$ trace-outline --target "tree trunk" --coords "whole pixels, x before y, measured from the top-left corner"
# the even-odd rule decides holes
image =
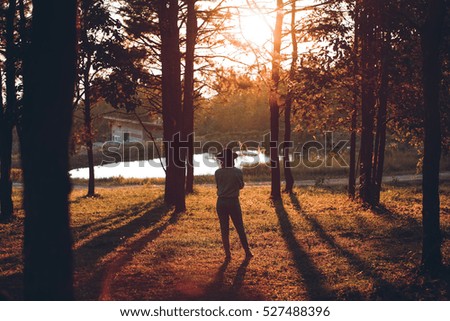
[[[423,225],[422,262],[422,266],[425,271],[437,271],[442,265],[441,245],[442,241],[440,226],[439,172],[441,152],[441,126],[439,97],[440,89],[440,83],[442,75],[440,57],[440,48],[443,36],[443,30],[446,8],[444,0],[430,0],[428,3],[428,9],[426,21],[421,33],[422,65],[423,86],[425,110],[424,125],[424,148],[423,171],[423,215],[422,219]]]
[[[362,97],[361,101],[362,109],[362,121],[361,144],[360,150],[361,154],[360,169],[360,197],[363,202],[372,205],[372,200],[373,194],[372,187],[373,143],[374,135],[373,131],[374,127],[374,119],[376,100],[375,92],[376,90],[376,73],[375,18],[375,9],[371,0],[364,0],[362,8],[361,30],[362,50],[361,68],[362,70]]]
[[[29,42],[28,34],[27,33],[26,22],[25,9],[24,0],[19,0],[18,2],[19,16],[19,32],[21,40],[22,46],[22,50],[24,50],[25,49],[23,45]]]
[[[11,160],[12,146],[13,130],[15,121],[16,107],[17,102],[15,82],[16,78],[16,70],[15,66],[17,53],[14,41],[14,30],[16,11],[16,0],[10,0],[6,18],[6,73],[6,107],[3,116],[3,122],[1,130],[1,147],[0,192],[0,203],[1,219],[6,220],[10,219],[13,215],[12,187],[11,174]]]
[[[162,91],[163,121],[163,131],[166,159],[165,202],[169,205],[174,205],[176,211],[185,211],[185,163],[182,157],[180,142],[182,137],[183,125],[183,119],[181,98],[182,94],[180,77],[181,73],[181,56],[179,46],[178,11],[178,2],[175,0],[158,1],[158,13],[161,38]]]
[[[3,130],[4,126],[4,108],[5,108],[3,100],[3,71],[0,67],[0,134]],[[1,137],[3,136],[0,136],[0,164],[2,161],[3,147],[3,143]],[[1,213],[1,207],[0,210],[0,221],[4,220],[8,220],[8,218],[3,218],[3,216]],[[2,202],[2,200],[0,199],[0,202]],[[1,192],[1,190],[0,189],[0,194]],[[1,199],[1,193],[0,196]]]
[[[18,0],[19,20],[19,28],[20,48],[19,59],[22,59],[22,78],[28,77],[25,74],[28,69],[25,65],[27,62],[25,58],[25,53],[28,52],[28,48],[30,41],[30,29],[32,28],[27,28],[27,19],[25,13],[26,8],[29,9],[31,3],[27,3],[26,7],[23,0]],[[20,141],[22,132],[21,127],[21,121],[16,116],[15,123],[15,127]]]
[[[388,94],[389,68],[389,63],[390,59],[389,55],[390,41],[390,32],[384,27],[382,41],[383,40],[381,58],[381,74],[379,94],[379,103],[377,117],[377,124],[374,155],[373,178],[372,180],[373,184],[373,205],[377,206],[380,202],[381,187],[382,183],[385,150],[386,138],[386,130]],[[387,26],[384,22],[382,26]]]
[[[271,176],[271,197],[273,200],[277,200],[281,198],[281,188],[280,169],[278,149],[279,139],[279,106],[278,102],[279,96],[278,88],[280,77],[281,49],[282,25],[284,13],[283,12],[284,5],[282,0],[277,0],[277,11],[275,27],[273,35],[274,35],[274,46],[272,60],[272,76],[269,95],[270,117],[270,154]]]
[[[85,133],[84,137],[87,150],[88,162],[89,173],[88,188],[87,196],[90,197],[95,196],[95,178],[94,167],[93,146],[92,137],[93,139],[92,130],[91,103],[90,98],[90,85],[89,80],[90,60],[90,56],[87,58],[88,62],[84,71],[84,89],[85,93],[84,106],[84,119]]]
[[[359,66],[358,61],[359,43],[360,39],[359,35],[360,29],[359,7],[357,3],[355,10],[355,23],[354,32],[353,55],[353,88],[352,109],[351,120],[350,133],[351,131],[350,140],[350,157],[349,172],[348,195],[353,199],[355,198],[356,188],[356,148],[357,128],[358,106],[359,85],[358,76]]]
[[[0,201],[1,207],[0,220],[10,220],[13,216],[12,184],[11,177],[11,159],[12,149],[13,127],[11,123],[11,119],[7,119],[10,117],[4,115],[3,118],[1,132],[1,143],[0,141],[1,149],[1,166],[0,191]]]
[[[292,193],[294,184],[294,178],[292,174],[290,159],[290,149],[294,146],[289,146],[291,141],[291,112],[293,100],[293,90],[292,85],[295,80],[295,72],[297,68],[298,50],[295,22],[296,14],[296,2],[294,1],[292,2],[291,25],[292,53],[292,60],[290,68],[289,77],[290,82],[286,100],[285,105],[285,128],[283,150],[283,161],[284,175],[286,183],[285,190],[283,190],[287,193]]]
[[[188,194],[192,194],[194,191],[194,134],[192,130],[192,134],[188,136],[188,146],[186,162],[186,168],[187,166],[186,175],[186,182],[185,193]]]
[[[24,87],[23,128],[21,151],[24,180],[24,206],[25,212],[24,245],[24,280],[25,300],[68,300],[73,299],[72,243],[69,222],[69,210],[68,197],[71,187],[68,173],[69,167],[68,149],[72,120],[72,104],[76,74],[76,24],[77,2],[73,0],[60,1],[54,0],[33,1],[33,14],[31,44],[26,67],[30,70],[25,73]]]
[[[81,5],[83,18],[82,34],[81,32],[82,42],[86,56],[81,59],[86,58],[83,70],[84,101],[84,137],[87,153],[89,174],[88,183],[88,189],[87,196],[90,197],[95,196],[95,175],[94,168],[93,145],[92,139],[93,139],[92,131],[91,102],[91,89],[89,76],[91,68],[92,60],[89,40],[87,32],[89,20],[88,19],[89,2],[84,0]]]
[[[194,75],[194,61],[195,49],[197,34],[197,19],[195,7],[195,0],[187,0],[188,12],[187,10],[186,43],[185,74],[184,83],[184,92],[183,107],[185,131],[185,136],[188,140],[187,160],[186,164],[187,168],[186,185],[186,194],[193,193],[194,173],[193,159],[194,153]]]
[[[88,161],[89,175],[87,196],[95,196],[95,180],[94,163],[93,150],[92,133],[92,129],[91,108],[90,99],[88,98],[89,92],[88,88],[90,87],[89,83],[85,89],[85,96],[86,94],[85,100],[84,111],[85,133],[85,139],[87,151]]]
[[[355,96],[352,108],[351,126],[350,147],[350,155],[349,174],[348,193],[349,197],[354,198],[356,190],[356,148],[357,114],[357,102],[355,102]]]

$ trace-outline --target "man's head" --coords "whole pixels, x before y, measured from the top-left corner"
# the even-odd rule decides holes
[[[216,158],[219,160],[222,167],[223,168],[230,168],[234,166],[234,160],[238,157],[237,153],[233,152],[231,149],[227,148],[224,149],[224,150],[216,155]]]

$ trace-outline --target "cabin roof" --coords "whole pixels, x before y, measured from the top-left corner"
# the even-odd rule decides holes
[[[110,116],[104,116],[103,118],[107,120],[119,122],[124,123],[138,124],[139,126],[141,123],[141,122],[137,119],[133,120],[134,119],[129,119],[125,118]],[[162,126],[162,125],[156,122],[154,122],[142,121],[142,125],[143,124],[149,126],[163,127]]]

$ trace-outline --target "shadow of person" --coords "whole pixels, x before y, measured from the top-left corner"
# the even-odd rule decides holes
[[[221,265],[218,268],[212,280],[204,289],[201,294],[189,297],[188,299],[201,300],[229,300],[229,289],[226,285],[225,278],[225,274],[229,265],[230,261],[229,259],[225,259]]]
[[[225,259],[221,266],[219,268],[216,274],[212,283],[211,284],[214,288],[218,287],[222,287],[224,283],[225,273],[229,265],[230,261],[229,259]]]
[[[241,264],[237,270],[235,278],[234,278],[231,290],[236,294],[237,294],[242,286],[249,263],[250,263],[251,257],[246,257]]]
[[[192,296],[187,299],[192,300],[211,300],[215,301],[244,300],[265,300],[264,294],[259,293],[257,289],[247,289],[244,291],[241,290],[251,258],[245,258],[238,268],[232,282],[230,282],[230,275],[235,274],[228,270],[230,262],[229,260],[225,260],[219,267],[212,281],[206,286],[201,294],[197,296]]]

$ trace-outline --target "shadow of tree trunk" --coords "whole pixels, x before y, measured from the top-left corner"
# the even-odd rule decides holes
[[[346,258],[350,264],[360,271],[361,271],[364,276],[371,279],[374,284],[375,289],[371,299],[376,300],[403,300],[412,299],[400,292],[399,289],[394,286],[383,278],[382,274],[374,270],[372,266],[363,260],[357,255],[339,245],[335,240],[334,237],[328,234],[317,220],[302,209],[299,201],[296,195],[292,194],[290,196],[292,204],[299,214],[311,225],[313,229],[320,238],[339,255]]]
[[[297,240],[294,233],[292,224],[289,219],[283,204],[282,201],[274,202],[275,209],[281,229],[282,235],[289,249],[292,254],[296,269],[301,276],[299,282],[305,285],[310,300],[331,300],[336,298],[336,296],[325,283],[325,279],[323,274],[319,270],[307,253]]]
[[[77,299],[93,300],[102,299],[110,299],[110,289],[116,275],[125,264],[132,259],[134,254],[140,251],[149,243],[156,239],[168,226],[177,222],[181,213],[172,213],[170,218],[163,225],[155,226],[169,213],[169,208],[162,203],[162,198],[160,198],[149,204],[149,206],[155,206],[150,210],[122,226],[104,233],[85,243],[76,250],[75,254],[77,265],[77,271],[81,268],[95,268],[94,272],[86,279],[80,280],[80,284],[76,288]],[[101,259],[114,251],[113,256],[96,268]],[[146,231],[128,244],[125,242],[138,233],[144,231]],[[115,251],[121,244],[126,247],[119,251]]]

